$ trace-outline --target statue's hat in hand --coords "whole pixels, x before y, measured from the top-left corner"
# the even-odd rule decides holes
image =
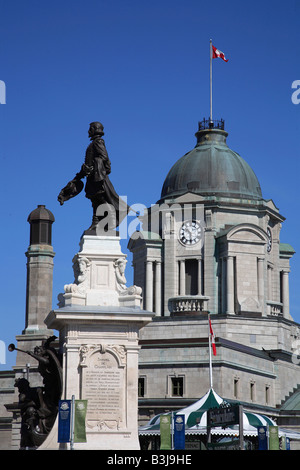
[[[64,202],[78,195],[82,190],[84,186],[84,183],[79,179],[75,178],[69,182],[68,183],[60,192],[58,196],[58,200],[62,206]]]

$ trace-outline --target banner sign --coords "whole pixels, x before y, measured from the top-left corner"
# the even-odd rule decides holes
[[[233,406],[229,406],[216,408],[211,408],[207,410],[207,426],[212,427],[220,427],[218,426],[224,427],[235,424],[239,424],[239,408],[237,404]]]
[[[267,426],[262,426],[258,427],[258,449],[261,450],[267,450],[268,448],[267,430]]]
[[[279,450],[279,441],[278,426],[269,426],[269,450]]]
[[[86,428],[85,424],[86,418],[87,404],[87,400],[75,400],[75,406],[74,427],[74,442],[86,442]]]
[[[171,415],[161,415],[160,418],[160,437],[161,441],[160,445],[160,449],[165,450],[171,450],[172,447],[171,442]]]
[[[185,448],[185,416],[183,415],[175,415],[174,418],[174,449],[177,450],[184,450]]]
[[[58,441],[59,443],[63,443],[70,442],[70,435],[71,413],[71,400],[60,400],[59,402],[58,419]]]
[[[210,450],[240,450],[240,443],[239,439],[235,439],[233,440],[228,442],[218,443],[208,443],[207,445],[207,449]]]
[[[290,439],[286,436],[285,435],[281,437],[280,442],[280,450],[290,450]]]

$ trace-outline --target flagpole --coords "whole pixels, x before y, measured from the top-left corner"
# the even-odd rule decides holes
[[[210,122],[212,122],[212,41],[210,38]]]
[[[171,415],[171,447],[173,451],[174,449],[174,413],[172,410]]]
[[[209,346],[209,371],[210,385],[210,389],[214,388],[213,387],[212,370],[212,363],[211,346],[211,339],[210,322],[210,314],[208,314],[208,328]]]
[[[74,450],[74,430],[75,412],[75,397],[76,396],[72,395],[71,413],[71,431],[70,446],[70,450]]]

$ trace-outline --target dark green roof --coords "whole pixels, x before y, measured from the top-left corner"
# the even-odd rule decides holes
[[[294,248],[289,244],[285,243],[280,243],[280,253],[285,253],[294,254],[295,252]]]
[[[209,196],[214,195],[224,197],[257,200],[262,199],[262,194],[259,182],[253,170],[241,156],[229,148],[226,143],[226,138],[228,134],[224,131],[219,129],[208,129],[197,132],[198,141],[196,147],[181,158],[173,165],[166,178],[162,189],[161,198],[177,197],[186,193],[190,192],[205,196]]]

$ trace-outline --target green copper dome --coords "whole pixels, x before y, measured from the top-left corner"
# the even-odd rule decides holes
[[[162,188],[161,199],[177,197],[186,193],[190,192],[205,196],[213,196],[257,200],[262,199],[262,194],[259,182],[254,172],[244,159],[238,154],[230,149],[226,143],[227,132],[221,129],[212,128],[200,130],[196,133],[197,141],[196,147],[181,158],[173,165],[166,178]]]

